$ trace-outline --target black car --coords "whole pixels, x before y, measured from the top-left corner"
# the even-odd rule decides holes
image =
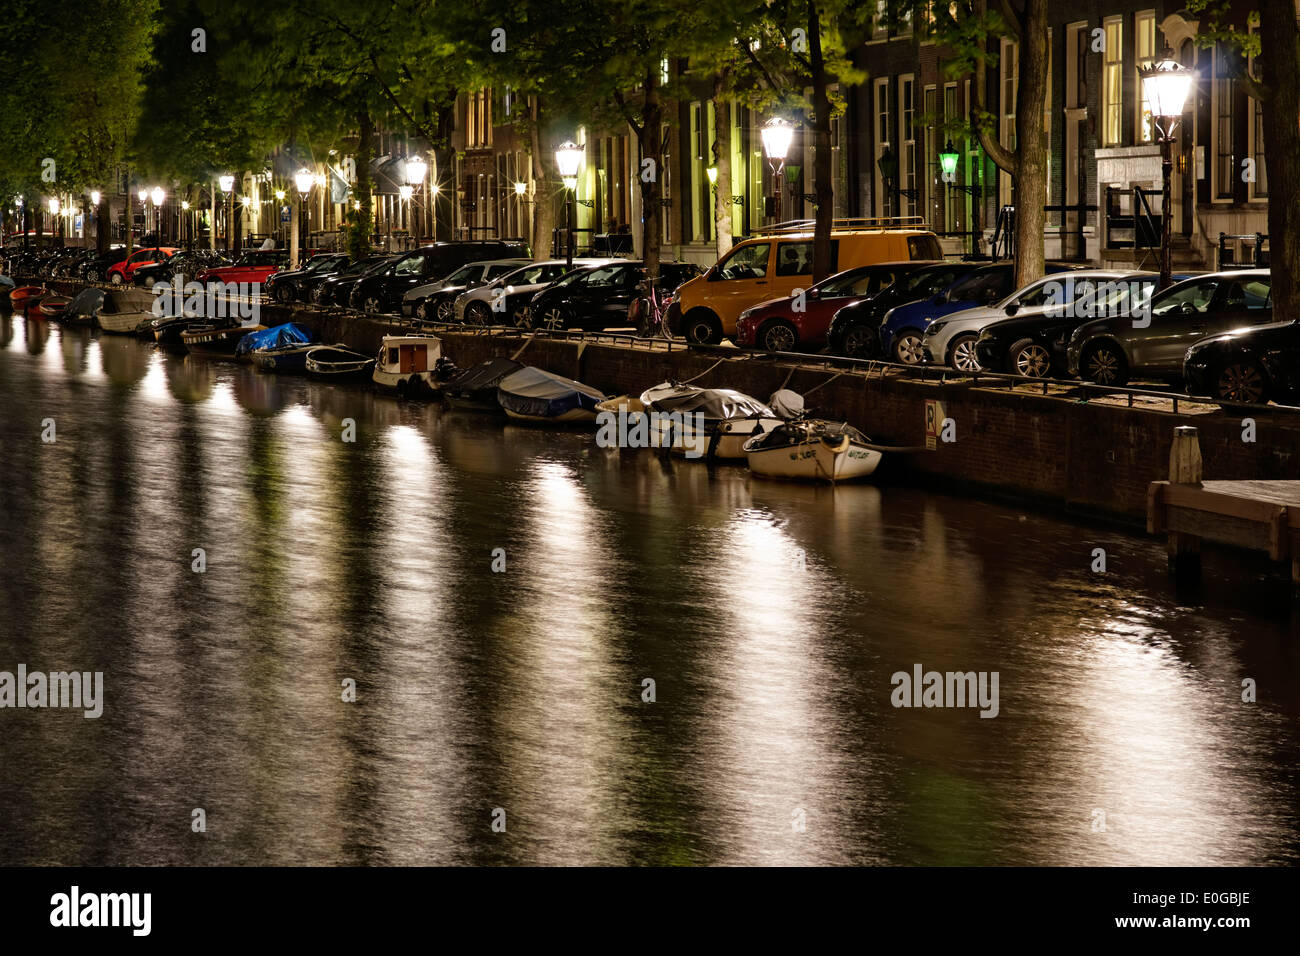
[[[373,255],[354,262],[334,275],[322,278],[311,290],[311,298],[314,303],[324,306],[337,305],[347,307],[349,300],[349,296],[355,284],[372,272],[381,270],[393,261],[394,257],[390,255]]]
[[[112,247],[106,252],[88,261],[82,268],[81,277],[92,282],[100,282],[105,280],[109,269],[127,258],[127,251],[124,245]]]
[[[897,306],[932,296],[984,265],[978,262],[943,262],[923,266],[909,273],[871,297],[854,302],[838,310],[832,318],[827,335],[829,350],[834,354],[858,358],[875,358],[881,354],[880,323],[886,313]]]
[[[277,302],[288,304],[303,297],[301,281],[316,274],[329,275],[335,274],[349,262],[349,256],[344,253],[322,253],[309,258],[300,268],[283,270],[271,274],[263,285],[264,292],[274,298]]]
[[[1300,403],[1300,319],[1242,328],[1202,338],[1186,351],[1183,366],[1188,394],[1206,395],[1225,401],[1263,404],[1269,401],[1292,405]]]
[[[976,357],[982,369],[1039,378],[1069,375],[1068,345],[1075,330],[1100,316],[1130,316],[1150,299],[1158,281],[1158,274],[1087,275],[1061,281],[1061,305],[1044,311],[1040,306],[1027,314],[994,321],[981,330],[975,344]]]
[[[629,326],[628,307],[638,294],[638,285],[644,276],[643,262],[636,260],[621,260],[612,263],[575,270],[535,294],[521,323],[530,328],[561,329],[575,327],[590,331]],[[687,280],[704,273],[698,265],[684,262],[660,262],[659,269],[661,288],[666,296]]]
[[[467,240],[442,242],[426,245],[399,256],[385,266],[365,276],[352,287],[348,304],[353,308],[372,313],[400,312],[403,296],[414,287],[444,278],[460,267],[472,261],[515,257],[530,258],[531,254],[527,243],[521,240]]]

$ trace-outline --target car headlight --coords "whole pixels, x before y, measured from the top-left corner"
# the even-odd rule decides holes
[[[937,335],[948,323],[947,321],[941,320],[940,321],[932,322],[926,329],[924,334],[928,336]]]

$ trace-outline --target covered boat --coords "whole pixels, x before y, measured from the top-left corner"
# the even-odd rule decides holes
[[[834,423],[814,418],[783,423],[772,430],[749,440],[744,447],[750,470],[758,476],[833,482],[868,476],[874,472],[882,459],[881,451],[856,429],[844,423]]]
[[[38,307],[42,316],[49,319],[57,319],[61,317],[71,301],[69,297],[58,295],[48,295],[41,300]]]
[[[370,378],[374,362],[374,359],[340,345],[334,346],[318,346],[307,352],[305,359],[305,371],[310,377],[332,381],[358,381]]]
[[[243,358],[258,350],[270,349],[308,344],[314,342],[314,336],[311,331],[293,322],[290,322],[271,327],[248,332],[238,341],[235,350],[236,357]]]
[[[498,387],[497,399],[509,417],[530,421],[561,422],[595,420],[597,404],[606,400],[605,394],[586,385],[535,367],[524,367],[502,379]]]
[[[433,335],[406,334],[383,336],[372,374],[373,382],[381,388],[394,391],[399,395],[415,396],[421,394],[431,394],[438,387],[437,376],[438,363],[441,356],[441,339]]]
[[[109,307],[110,303],[106,302],[106,291],[96,287],[86,287],[73,296],[63,312],[62,321],[77,324],[93,324],[99,312]]]
[[[712,389],[666,382],[644,391],[640,399],[652,416],[650,425],[657,437],[658,447],[669,447],[675,452],[698,457],[738,460],[745,459],[744,445],[751,437],[779,426],[784,420],[767,405],[750,396],[731,389]],[[703,427],[702,433],[696,428],[701,422]]]
[[[507,358],[499,357],[486,361],[466,370],[448,382],[444,388],[444,395],[454,408],[493,411],[500,411],[502,407],[497,398],[498,387],[503,379],[524,368],[522,364]]]

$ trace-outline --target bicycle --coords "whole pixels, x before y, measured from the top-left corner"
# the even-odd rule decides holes
[[[636,330],[638,336],[644,338],[658,337],[671,338],[672,334],[666,323],[668,297],[660,295],[659,282],[651,283],[648,278],[642,278],[637,284],[639,295],[629,304],[628,313],[629,322]]]

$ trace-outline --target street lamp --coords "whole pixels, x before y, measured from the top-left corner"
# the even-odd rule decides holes
[[[159,210],[165,198],[165,191],[160,187],[154,187],[150,195],[152,201],[155,209],[155,230],[160,234],[158,238],[159,242],[162,242],[161,216]]]
[[[778,205],[783,185],[783,173],[786,157],[793,138],[794,126],[782,117],[773,117],[766,122],[760,132],[764,150],[773,174],[773,178],[775,197],[768,197],[771,208],[769,215],[776,219]]]
[[[979,256],[979,201],[983,191],[979,184],[960,184],[956,182],[956,174],[960,153],[949,139],[939,154],[940,167],[945,185],[949,191],[955,190],[973,198],[972,209],[971,255]]]
[[[1172,51],[1166,48],[1161,60],[1139,70],[1144,95],[1150,106],[1153,124],[1161,146],[1162,166],[1162,232],[1161,265],[1157,289],[1166,288],[1171,282],[1171,198],[1172,148],[1175,132],[1196,74],[1172,58]]]
[[[226,233],[227,251],[233,253],[232,234],[232,226],[234,218],[234,199],[233,192],[235,177],[231,174],[224,174],[217,178],[221,189],[227,196],[228,210],[226,226]]]
[[[298,220],[299,226],[296,247],[291,251],[295,264],[300,264],[302,258],[301,251],[306,244],[309,223],[304,220],[307,214],[307,199],[316,180],[313,172],[303,166],[294,176],[295,185],[300,198],[300,210]]]
[[[192,221],[189,214],[190,204],[187,200],[182,200],[181,205],[182,212],[184,219],[184,227],[187,251],[192,251],[193,241],[193,236]]]
[[[409,203],[416,189],[423,185],[428,169],[428,164],[419,154],[406,158],[404,169],[406,185],[399,188],[404,200],[408,202],[407,217],[409,231],[413,217]],[[414,233],[422,232],[422,230],[410,230]]]
[[[573,257],[573,201],[577,183],[577,173],[583,159],[583,148],[569,140],[556,149],[556,163],[566,189],[566,268],[571,270]]]

